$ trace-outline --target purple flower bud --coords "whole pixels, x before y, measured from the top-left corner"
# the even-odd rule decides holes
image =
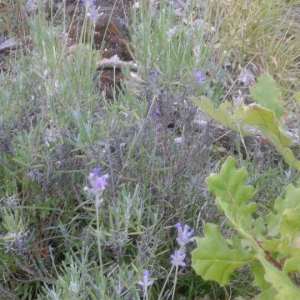
[[[158,70],[155,68],[153,68],[152,71],[153,76],[156,77],[158,76]]]
[[[147,287],[152,285],[154,282],[154,280],[149,280],[149,272],[148,270],[144,270],[142,278],[138,281],[138,284],[144,287],[144,288],[148,288]]]
[[[99,174],[100,173],[100,169],[96,168],[92,169],[92,172],[95,176]]]
[[[197,71],[196,69],[193,73],[193,75],[197,81],[198,83],[203,84],[204,84],[205,80],[205,78],[203,74],[203,71],[201,70]]]
[[[82,0],[82,3],[87,6],[90,6],[94,4],[95,2],[95,0]]]
[[[175,34],[176,30],[171,28],[170,27],[167,31],[167,36],[170,38]]]
[[[178,266],[182,266],[183,267],[187,265],[184,262],[185,256],[186,258],[185,247],[183,247],[178,250],[175,250],[174,254],[172,255],[171,256],[171,264],[178,267]]]

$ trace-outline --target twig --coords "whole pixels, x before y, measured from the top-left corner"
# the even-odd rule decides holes
[[[131,71],[136,72],[138,71],[138,65],[131,61],[127,62],[128,61],[120,61],[122,60],[117,61],[110,59],[105,59],[100,61],[99,61],[96,63],[97,69],[120,69],[123,67],[130,67]]]

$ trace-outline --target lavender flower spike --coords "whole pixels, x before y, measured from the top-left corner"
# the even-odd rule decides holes
[[[178,223],[174,226],[177,228],[178,232],[178,236],[176,239],[177,243],[181,246],[184,246],[190,242],[194,241],[194,236],[193,238],[194,231],[195,230],[191,229],[190,228],[188,225],[184,225],[183,229],[180,223]]]
[[[198,83],[203,84],[204,84],[205,80],[205,78],[203,74],[203,71],[201,70],[197,71],[196,69],[193,74]]]
[[[175,251],[173,255],[171,255],[171,264],[177,267],[180,266],[182,266],[183,267],[187,265],[184,262],[185,256],[186,258],[185,247],[183,247],[178,250],[175,250]]]
[[[99,11],[100,7],[96,8],[95,4],[94,6],[93,4],[92,6],[90,6],[88,10],[87,15],[94,25],[95,25],[95,24],[101,16],[104,13],[99,13]]]
[[[89,7],[90,6],[94,4],[95,4],[95,0],[82,0],[82,3],[87,6]]]
[[[84,187],[84,190],[88,191],[96,196],[96,198],[102,197],[101,196],[107,184],[107,180],[109,177],[108,173],[101,176],[99,176],[100,171],[98,168],[94,168],[88,177],[91,187]]]
[[[153,68],[152,71],[153,76],[156,77],[158,76],[158,72],[157,68]]]
[[[152,285],[154,282],[154,280],[149,280],[149,272],[148,270],[144,270],[143,275],[143,276],[138,282],[138,284],[145,288],[147,288],[147,287]]]

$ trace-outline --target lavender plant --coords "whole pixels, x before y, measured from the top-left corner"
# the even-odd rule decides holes
[[[170,256],[171,258],[171,262],[172,266],[166,279],[159,296],[159,300],[162,299],[165,288],[168,281],[173,271],[173,270],[175,266],[175,276],[173,286],[172,300],[174,299],[177,282],[178,271],[179,267],[184,267],[187,265],[184,261],[186,257],[186,245],[189,243],[194,241],[194,236],[193,238],[194,230],[192,229],[187,225],[185,225],[182,227],[180,223],[177,223],[174,227],[177,229],[178,233],[176,240],[180,248],[174,251],[174,253]]]
[[[143,289],[143,291],[144,299],[148,299],[148,287],[149,287],[154,284],[154,280],[149,280],[149,271],[144,269],[142,278],[138,280],[138,285],[140,285]]]
[[[208,296],[212,299],[224,299],[224,290],[212,282],[207,283],[189,269],[189,246],[193,241],[193,230],[186,225],[177,224],[176,247],[168,229],[177,219],[186,220],[191,224],[207,219],[219,221],[214,208],[207,198],[204,182],[207,173],[220,163],[213,152],[215,136],[209,125],[198,128],[195,107],[186,101],[190,95],[205,95],[214,102],[218,102],[221,94],[228,89],[223,84],[223,73],[231,80],[227,71],[223,70],[224,46],[218,39],[220,31],[232,26],[219,26],[223,13],[214,14],[213,1],[189,1],[190,5],[179,9],[183,1],[122,1],[134,4],[132,17],[127,16],[130,24],[132,53],[138,66],[138,73],[126,68],[122,69],[125,79],[119,94],[112,102],[105,101],[98,89],[100,76],[96,62],[101,59],[102,49],[96,51],[93,42],[95,24],[101,17],[99,2],[109,6],[113,1],[31,1],[34,5],[26,12],[24,8],[25,1],[3,0],[0,6],[0,39],[13,36],[21,47],[0,52],[0,181],[1,217],[0,238],[0,299],[114,299],[118,300],[171,298],[200,299]],[[279,167],[268,174],[256,174],[253,165],[251,177],[263,182],[262,186],[279,189],[281,179],[286,184],[297,178],[292,169],[289,177],[284,177],[284,171]],[[233,296],[248,295],[249,285],[242,282],[248,279],[246,274],[231,286]],[[75,41],[70,34],[74,28],[81,30],[80,39]],[[287,51],[291,57],[297,53],[296,46]],[[82,21],[80,17],[85,17],[82,29],[75,26]],[[91,167],[101,165],[105,173]],[[202,225],[198,223],[194,228],[199,231]],[[290,41],[298,41],[297,34]],[[236,17],[234,25],[241,24]]]

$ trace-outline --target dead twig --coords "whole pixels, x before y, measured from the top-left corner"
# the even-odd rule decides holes
[[[97,70],[102,69],[120,69],[123,67],[128,67],[132,70],[130,71],[137,72],[138,70],[138,65],[131,61],[126,61],[109,59],[106,59],[96,62]]]

